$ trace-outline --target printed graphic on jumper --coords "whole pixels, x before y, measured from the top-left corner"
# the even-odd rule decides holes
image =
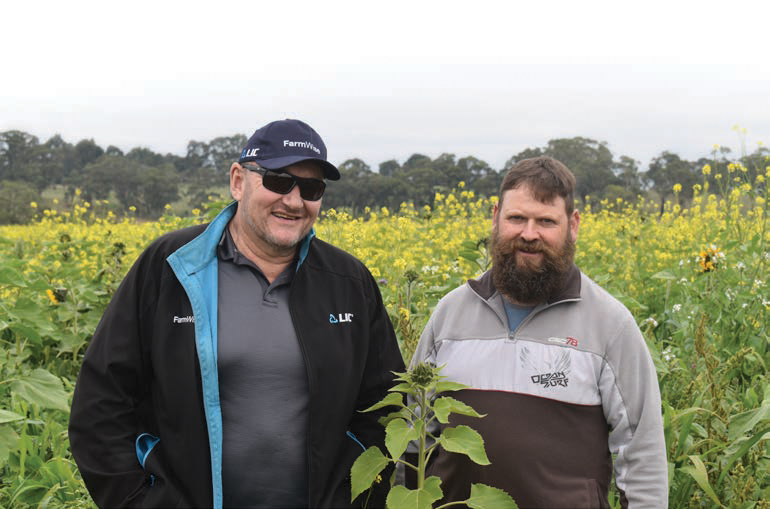
[[[182,317],[176,316],[173,317],[173,323],[177,324],[188,323],[194,323],[196,318],[192,315],[189,316]]]
[[[550,342],[557,343],[574,347],[578,347],[579,343],[577,339],[571,336],[567,336],[566,338],[554,337],[549,337],[548,340]]]
[[[542,385],[545,388],[555,387],[557,386],[568,387],[568,379],[564,371],[561,372],[549,373],[534,375],[530,377],[533,383]]]
[[[531,373],[529,378],[532,383],[540,385],[544,388],[550,388],[559,386],[567,388],[569,380],[567,376],[569,374],[571,365],[571,350],[558,349],[562,350],[550,361],[541,358],[538,363],[533,360],[533,354],[527,346],[521,349],[520,358],[521,367]],[[558,338],[548,338],[552,341]],[[554,347],[548,347],[552,352]]]

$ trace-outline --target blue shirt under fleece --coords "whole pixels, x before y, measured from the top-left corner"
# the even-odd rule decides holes
[[[506,298],[501,295],[500,298],[502,299],[508,320],[509,331],[514,331],[526,317],[534,308],[533,306],[526,307],[524,306],[520,306],[510,303]]]

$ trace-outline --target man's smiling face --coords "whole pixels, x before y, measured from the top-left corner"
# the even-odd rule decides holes
[[[262,252],[277,255],[286,254],[295,250],[297,246],[310,231],[320,212],[321,200],[313,201],[303,200],[300,195],[299,186],[295,186],[288,194],[279,194],[266,189],[262,184],[262,176],[252,171],[243,168],[231,187],[235,199],[239,201],[237,215],[250,242],[259,247]],[[312,161],[303,161],[281,170],[298,177],[323,179],[324,174],[319,165]]]

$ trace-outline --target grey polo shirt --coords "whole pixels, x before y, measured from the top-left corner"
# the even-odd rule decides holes
[[[238,251],[227,228],[218,247],[218,355],[219,385],[223,424],[223,501],[225,507],[261,507],[265,508],[306,507],[308,502],[308,472],[306,443],[309,393],[305,364],[289,311],[288,302],[289,286],[296,268],[295,261],[270,284],[260,269]]]

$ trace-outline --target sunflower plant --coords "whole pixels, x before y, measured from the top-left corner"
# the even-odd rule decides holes
[[[359,456],[351,468],[351,501],[380,481],[382,472],[391,464],[400,464],[416,473],[416,490],[400,485],[394,485],[395,475],[391,478],[391,486],[386,499],[387,507],[393,509],[429,509],[444,496],[441,486],[441,479],[435,476],[426,477],[426,467],[433,453],[440,447],[450,452],[465,454],[473,461],[482,465],[490,464],[485,451],[482,437],[473,429],[464,425],[444,428],[438,437],[430,431],[436,423],[448,424],[451,413],[475,417],[483,417],[468,405],[451,397],[439,394],[467,388],[462,384],[448,381],[440,373],[441,368],[422,362],[405,373],[396,373],[398,383],[384,399],[364,411],[368,412],[391,406],[398,409],[379,421],[385,426],[387,455],[375,446],[370,447]],[[502,490],[482,484],[472,484],[469,498],[462,501],[450,502],[440,505],[437,509],[460,505],[478,509],[514,509],[518,507],[510,496]],[[403,457],[410,441],[417,445],[416,465]]]

